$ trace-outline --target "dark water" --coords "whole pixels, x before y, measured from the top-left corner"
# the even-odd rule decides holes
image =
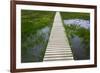
[[[71,40],[71,46],[73,53],[75,61],[76,60],[80,60],[87,59],[87,57],[86,57],[84,49],[85,49],[86,45],[83,41],[83,39],[75,35],[73,38],[71,38],[70,42]]]
[[[46,46],[49,38],[50,31],[50,27],[46,27],[38,31],[37,32],[37,33],[33,35],[32,33],[31,36],[27,38],[27,43],[25,44],[34,45],[31,47],[27,47],[27,48],[26,52],[27,50],[26,54],[22,55],[22,62],[39,62],[43,60],[43,54],[45,51]]]
[[[70,41],[71,46],[73,54],[75,60],[80,60],[89,59],[90,57],[86,55],[86,50],[87,44],[83,41],[86,40],[82,38],[77,35],[73,34],[73,37],[70,37],[69,41]],[[68,20],[64,20],[64,24],[67,25],[71,25],[69,24],[73,25],[71,24],[76,25],[80,25],[80,27],[82,27],[86,29],[89,29],[90,27],[90,21],[89,20],[75,19],[70,19]]]

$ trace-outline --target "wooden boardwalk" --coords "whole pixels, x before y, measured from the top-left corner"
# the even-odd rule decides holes
[[[64,33],[65,30],[63,26],[63,25],[60,14],[61,13],[57,12],[56,13],[54,20],[53,26],[51,32],[48,44],[46,50],[44,58],[44,61],[49,61],[64,60],[73,60],[73,57],[71,49],[69,44],[68,39],[66,36],[65,31]]]

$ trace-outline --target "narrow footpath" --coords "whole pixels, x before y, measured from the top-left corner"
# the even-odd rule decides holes
[[[62,20],[59,12],[56,12],[55,19],[54,17],[54,22],[52,28],[50,36],[46,50],[44,58],[44,61],[49,61],[64,60],[73,60],[72,50],[71,49],[69,44],[68,39],[66,36],[64,27],[63,26]]]

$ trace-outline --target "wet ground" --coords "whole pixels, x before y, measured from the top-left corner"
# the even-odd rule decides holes
[[[86,52],[88,52],[88,54],[89,54],[89,51],[85,49],[87,49],[87,46],[90,46],[89,43],[88,44],[85,42],[86,39],[83,38],[85,37],[85,32],[84,32],[84,36],[83,37],[81,37],[78,35],[73,33],[75,31],[72,29],[72,30],[69,30],[69,32],[72,31],[72,33],[71,33],[73,36],[69,37],[70,45],[71,45],[72,51],[73,52],[73,55],[75,60],[83,60],[83,59],[89,59],[90,58],[89,55],[86,55]],[[69,20],[64,20],[64,23],[67,26],[68,25],[69,26],[69,25],[76,25],[77,26],[77,25],[80,26],[80,29],[81,27],[84,28],[84,31],[85,29],[87,30],[88,29],[90,28],[90,21],[89,20],[82,20],[82,19],[69,19]],[[88,47],[88,49],[91,49]],[[76,31],[77,32],[77,30]],[[79,28],[79,27],[78,27]],[[80,30],[79,31],[80,31]],[[90,32],[90,31],[89,31]],[[89,37],[89,36],[88,36]],[[89,42],[89,41],[88,41]]]
[[[23,51],[27,53],[22,54],[22,62],[39,62],[43,61],[43,58],[44,54],[47,44],[49,37],[50,31],[50,27],[44,27],[46,28],[42,28],[42,29],[37,31],[36,34],[31,34],[31,36],[27,38],[26,42],[27,41],[26,43],[22,43],[24,44],[28,43],[28,45],[34,44],[32,45],[34,46],[29,47],[31,48],[27,47],[26,50]]]

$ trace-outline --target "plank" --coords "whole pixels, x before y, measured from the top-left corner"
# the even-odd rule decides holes
[[[48,43],[45,54],[44,59],[44,61],[48,61],[63,60],[73,60],[73,57],[71,49],[69,44],[68,39],[65,33],[65,29],[64,29],[60,14],[61,13],[57,12],[56,13],[53,24],[51,31],[51,32]]]

